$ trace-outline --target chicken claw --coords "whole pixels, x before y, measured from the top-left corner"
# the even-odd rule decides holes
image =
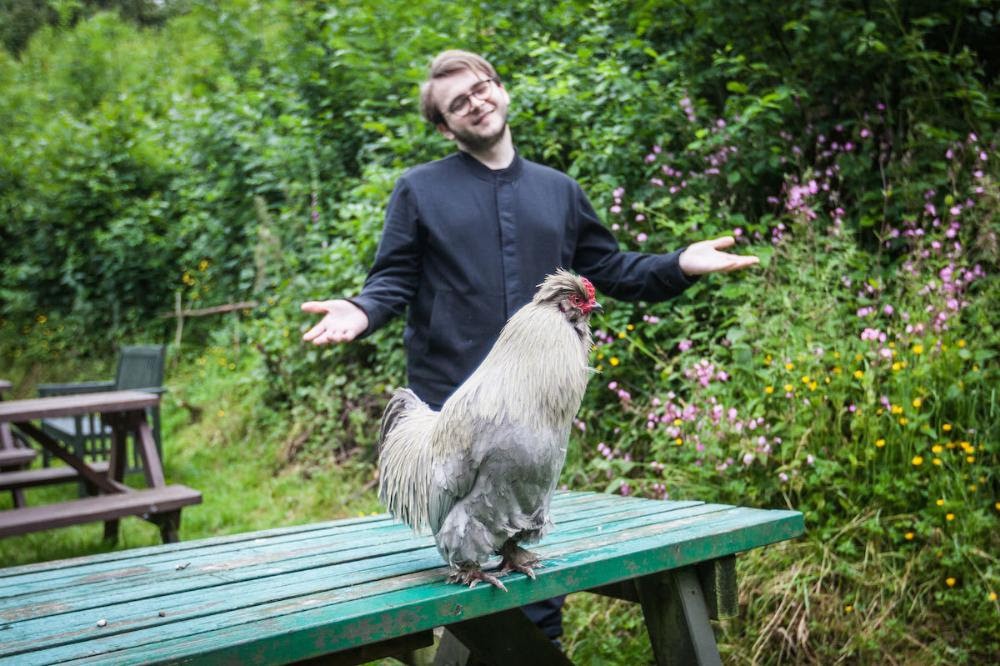
[[[468,585],[470,589],[476,586],[480,581],[484,581],[507,593],[507,589],[496,576],[486,573],[477,565],[468,566],[466,565],[452,571],[449,575],[447,581],[449,583],[460,583],[464,585]]]
[[[512,542],[508,541],[501,549],[502,560],[500,566],[500,571],[499,575],[505,575],[512,571],[517,571],[522,573],[534,580],[536,576],[532,568],[540,565],[541,559],[537,554],[522,548]]]

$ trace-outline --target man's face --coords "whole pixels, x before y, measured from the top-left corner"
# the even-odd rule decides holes
[[[503,138],[507,129],[507,115],[509,100],[506,90],[497,82],[492,85],[488,96],[482,100],[470,95],[472,107],[468,114],[463,116],[452,114],[448,110],[457,99],[467,96],[477,83],[488,78],[487,73],[465,69],[434,82],[433,94],[438,108],[443,111],[444,123],[438,125],[438,129],[448,138],[456,141],[461,148],[474,152],[491,148]]]

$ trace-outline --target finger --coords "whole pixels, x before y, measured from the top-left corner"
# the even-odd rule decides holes
[[[727,272],[743,269],[760,263],[760,259],[755,256],[739,256],[737,259],[733,260],[725,270]]]
[[[307,301],[309,302],[304,302],[300,305],[300,309],[305,312],[318,313],[326,313],[329,309],[325,302],[321,301]]]
[[[321,323],[314,326],[305,333],[301,338],[305,341],[313,341],[319,343],[316,339],[325,332],[325,328],[322,323]]]
[[[709,241],[712,247],[718,250],[724,249],[730,247],[735,244],[735,238],[732,236],[724,236]]]

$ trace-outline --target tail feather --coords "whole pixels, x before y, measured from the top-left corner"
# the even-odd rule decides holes
[[[431,478],[433,467],[431,437],[438,415],[409,389],[399,389],[392,396],[383,414],[379,440],[380,499],[387,507],[392,515],[416,529],[428,526]]]

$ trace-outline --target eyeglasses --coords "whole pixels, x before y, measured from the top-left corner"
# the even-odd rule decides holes
[[[494,78],[489,78],[480,81],[471,88],[468,94],[459,97],[452,101],[447,110],[449,114],[460,117],[468,115],[471,111],[473,107],[472,98],[482,101],[487,100],[493,90],[494,83],[498,83],[498,79]]]

